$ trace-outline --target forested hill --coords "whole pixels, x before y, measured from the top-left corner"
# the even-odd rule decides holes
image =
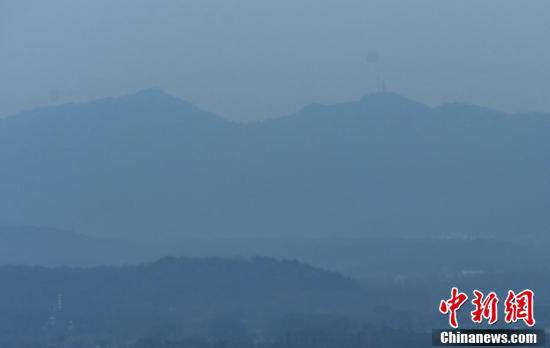
[[[108,334],[116,333],[132,336],[158,326],[184,325],[186,330],[197,330],[216,318],[236,318],[255,322],[293,313],[331,312],[337,308],[344,311],[358,305],[359,288],[353,281],[338,274],[317,269],[295,261],[281,261],[265,258],[241,259],[208,259],[166,258],[153,263],[134,266],[86,268],[53,268],[10,266],[0,267],[0,309],[4,315],[0,318],[2,337],[41,335],[46,325],[52,330],[65,331],[70,321],[79,334]],[[51,316],[55,317],[56,323],[47,324]]]

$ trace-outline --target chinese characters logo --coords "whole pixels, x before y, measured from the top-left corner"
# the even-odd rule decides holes
[[[504,303],[504,319],[506,323],[515,323],[521,319],[527,326],[531,327],[535,325],[534,310],[534,292],[529,289],[516,293],[510,289]],[[495,292],[491,292],[485,295],[479,290],[474,290],[472,302],[474,309],[470,312],[472,322],[481,324],[485,319],[490,326],[498,321],[498,310],[499,298]],[[460,291],[455,286],[451,290],[451,296],[449,299],[440,301],[439,310],[443,315],[448,315],[449,325],[454,328],[458,328],[458,324],[457,313],[460,309],[468,300],[468,295]]]

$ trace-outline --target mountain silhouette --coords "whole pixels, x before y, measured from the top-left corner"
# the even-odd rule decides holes
[[[62,333],[68,322],[77,323],[79,332],[98,335],[106,333],[127,334],[144,331],[159,324],[167,326],[177,323],[185,324],[185,330],[221,317],[242,318],[247,321],[272,319],[295,313],[314,313],[320,309],[327,310],[365,308],[365,293],[354,281],[339,274],[312,267],[295,261],[279,261],[267,258],[239,259],[209,258],[164,258],[156,262],[132,266],[81,268],[54,268],[11,266],[0,266],[0,276],[3,281],[0,306],[7,317],[2,317],[3,328],[1,342],[13,337],[20,339],[35,335],[43,335],[45,322],[52,316],[56,316],[56,324],[50,327]]]
[[[510,114],[464,104],[449,104],[433,108],[392,93],[380,93],[367,96],[358,101],[331,105],[312,104],[292,115],[261,122],[241,124],[228,121],[154,88],[127,96],[32,110],[0,121],[0,222],[19,225],[50,226],[96,236],[121,237],[171,248],[195,237],[282,237],[434,236],[461,235],[543,238],[550,227],[550,160],[550,115],[537,113]]]

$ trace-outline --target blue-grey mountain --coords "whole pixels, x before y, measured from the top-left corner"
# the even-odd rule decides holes
[[[150,242],[149,246],[181,246],[189,238],[228,237],[277,237],[454,236],[473,235],[487,237],[499,236],[516,239],[543,238],[550,228],[550,159],[550,115],[534,113],[509,114],[470,105],[452,104],[433,108],[390,93],[373,94],[355,102],[332,105],[311,105],[293,115],[263,122],[246,124],[232,123],[158,90],[146,90],[130,96],[32,110],[0,121],[0,223],[14,225],[50,226],[96,236],[117,237]]]

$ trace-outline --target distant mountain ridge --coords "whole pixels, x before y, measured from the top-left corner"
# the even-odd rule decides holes
[[[173,248],[190,236],[343,236],[392,235],[396,236],[462,234],[508,236],[545,236],[550,228],[550,218],[545,209],[550,205],[550,117],[539,114],[506,114],[487,109],[457,104],[432,108],[392,93],[373,94],[355,102],[332,105],[311,105],[293,115],[257,123],[241,124],[230,122],[157,90],[147,90],[129,96],[34,110],[0,121],[0,221],[13,221],[23,225],[53,226],[90,235],[115,236],[149,241]]]
[[[40,227],[0,225],[0,265],[27,265],[58,266],[67,265],[88,267],[92,266],[135,262],[144,258],[143,249],[138,253],[139,248],[135,245],[126,241],[115,239],[91,237],[69,231]]]

